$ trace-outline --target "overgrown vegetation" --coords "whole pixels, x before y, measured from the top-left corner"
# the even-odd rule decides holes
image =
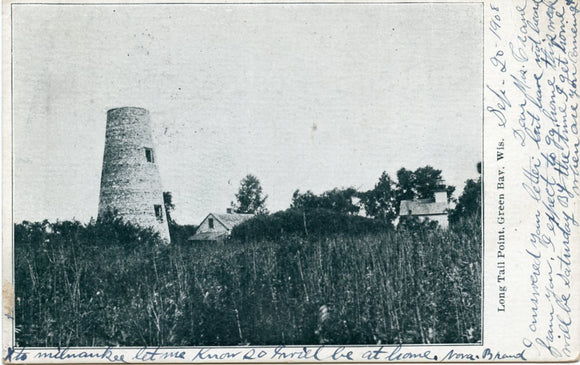
[[[314,235],[319,237],[327,235],[339,234],[357,234],[389,231],[393,227],[385,222],[354,215],[340,214],[334,210],[322,208],[303,209],[292,208],[269,215],[259,215],[234,227],[231,234],[233,238],[244,242],[258,240],[277,240],[289,235],[304,237]]]
[[[84,225],[78,222],[25,222],[15,225],[16,340],[19,346],[216,345],[429,343],[462,343],[480,341],[481,230],[479,217],[462,218],[445,231],[421,223],[409,230],[403,225],[397,230],[370,225],[364,229],[339,229],[346,222],[336,221],[334,233],[304,235],[287,228],[281,236],[278,230],[263,237],[247,237],[218,244],[163,244],[152,231],[139,229],[118,219],[109,218]],[[298,210],[273,215],[282,227],[288,220],[298,228],[304,218]],[[324,219],[339,219],[330,215]]]

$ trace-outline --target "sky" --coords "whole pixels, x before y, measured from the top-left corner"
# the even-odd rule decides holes
[[[400,167],[411,169],[427,165],[443,170],[444,181],[462,191],[466,179],[478,177],[476,167],[482,156],[482,4],[388,4],[152,5],[15,5],[13,15],[13,130],[14,222],[74,219],[84,222],[97,215],[107,109],[135,105],[150,110],[163,191],[171,191],[176,208],[172,216],[179,224],[197,224],[210,212],[226,212],[244,176],[250,173],[260,178],[270,212],[286,209],[296,189],[318,193],[337,187],[373,188],[383,170],[393,176]]]

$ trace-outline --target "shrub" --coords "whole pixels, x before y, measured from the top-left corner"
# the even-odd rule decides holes
[[[181,245],[188,243],[187,239],[194,235],[198,227],[194,225],[180,225],[174,222],[169,222],[169,230],[172,244]]]
[[[269,215],[258,215],[234,227],[231,238],[244,241],[269,239],[267,240],[274,240],[279,239],[287,235],[295,235],[303,237],[310,235],[321,236],[340,233],[349,234],[355,234],[377,232],[385,231],[390,229],[391,225],[384,222],[359,216],[339,213],[332,210],[320,208],[307,209],[309,210],[294,209],[290,209]]]

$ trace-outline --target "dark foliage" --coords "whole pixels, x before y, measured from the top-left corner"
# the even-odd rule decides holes
[[[397,228],[398,230],[417,231],[422,230],[431,231],[440,228],[440,227],[437,221],[433,221],[428,219],[421,219],[416,216],[401,216]]]
[[[433,199],[435,191],[446,191],[449,200],[455,190],[455,186],[446,185],[443,180],[442,171],[427,165],[427,166],[418,168],[414,171],[403,168],[397,171],[397,214],[401,200],[426,199]]]
[[[16,339],[19,346],[102,346],[109,345],[142,346],[318,344],[455,343],[480,341],[481,240],[479,220],[463,220],[448,230],[417,228],[362,233],[354,231],[330,235],[285,235],[277,239],[190,245],[165,245],[152,231],[139,229],[118,219],[108,217],[86,225],[76,222],[36,223],[24,222],[14,226],[15,239]],[[299,225],[300,212],[288,211],[278,219],[289,218]],[[337,228],[349,220],[325,222]]]
[[[454,209],[449,212],[449,221],[453,224],[459,222],[462,217],[470,216],[474,216],[477,218],[481,217],[481,199],[482,195],[481,186],[481,178],[474,180],[471,179],[467,180],[462,195],[458,198],[457,203]]]
[[[171,216],[171,214],[175,208],[175,206],[173,202],[173,197],[171,192],[163,192],[163,196],[164,206],[167,218],[168,224],[170,225],[175,223]]]
[[[193,225],[180,225],[173,221],[173,222],[169,224],[169,231],[171,239],[171,244],[181,245],[188,244],[187,239],[194,235],[198,227],[199,226]]]
[[[323,209],[343,214],[355,214],[359,212],[360,208],[353,203],[353,199],[358,195],[356,189],[352,188],[340,189],[336,188],[323,193],[319,196],[313,193],[309,190],[305,193],[301,193],[297,189],[293,194],[291,208],[307,211],[314,209]]]
[[[187,239],[193,235],[194,235],[197,228],[197,226],[193,225],[180,225],[173,219],[171,215],[175,208],[175,204],[173,202],[173,197],[171,192],[163,192],[163,197],[164,205],[167,217],[168,226],[170,237],[171,243],[178,244],[183,244],[187,243]]]
[[[247,241],[268,239],[271,240],[279,239],[287,235],[307,236],[310,235],[328,235],[340,233],[355,234],[384,231],[391,227],[383,222],[374,220],[359,216],[343,214],[337,212],[333,210],[321,208],[311,208],[309,209],[290,209],[269,215],[260,215],[248,220],[233,228],[232,233],[232,239]]]
[[[473,217],[473,219],[481,219],[482,197],[481,175],[477,180],[467,179],[462,195],[458,199],[455,208],[449,212],[449,220],[451,224],[456,224],[461,222],[466,217]],[[481,162],[479,162],[476,167],[479,174],[481,174]]]
[[[390,224],[396,219],[398,210],[397,203],[398,205],[397,196],[396,185],[386,172],[383,172],[379,178],[379,180],[373,189],[359,194],[367,216],[383,221]]]
[[[433,199],[436,191],[447,191],[448,202],[452,200],[452,195],[455,190],[454,186],[445,185],[442,175],[442,171],[429,166],[418,168],[414,171],[402,168],[397,171],[396,181],[392,179],[386,172],[382,173],[373,189],[363,192],[358,192],[357,195],[361,200],[360,202],[364,208],[366,216],[392,224],[399,214],[400,205],[402,200],[429,199]]]
[[[131,337],[137,337],[144,341],[155,341],[162,335],[151,329],[144,331],[141,327],[143,319],[152,313],[142,303],[156,288],[158,273],[156,269],[161,258],[168,248],[155,232],[138,228],[108,215],[85,226],[78,222],[35,223],[25,222],[14,226],[16,312],[17,334],[18,344],[44,346],[96,345],[124,343]]]

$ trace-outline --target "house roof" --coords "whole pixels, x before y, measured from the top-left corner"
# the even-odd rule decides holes
[[[449,207],[448,203],[444,202],[434,202],[431,200],[405,200],[401,201],[399,213],[400,216],[406,216],[410,215],[414,216],[433,215],[445,215],[448,213],[446,211]]]
[[[192,236],[188,238],[188,241],[212,241],[220,239],[229,234],[229,231],[235,226],[250,218],[254,217],[254,214],[246,214],[230,213],[224,214],[210,213],[201,221],[200,226],[210,217],[215,218],[218,222],[220,224],[225,227],[228,231],[217,231],[197,232]]]
[[[231,213],[223,214],[209,213],[214,217],[222,223],[229,231],[235,226],[255,216],[253,214],[247,214]]]

